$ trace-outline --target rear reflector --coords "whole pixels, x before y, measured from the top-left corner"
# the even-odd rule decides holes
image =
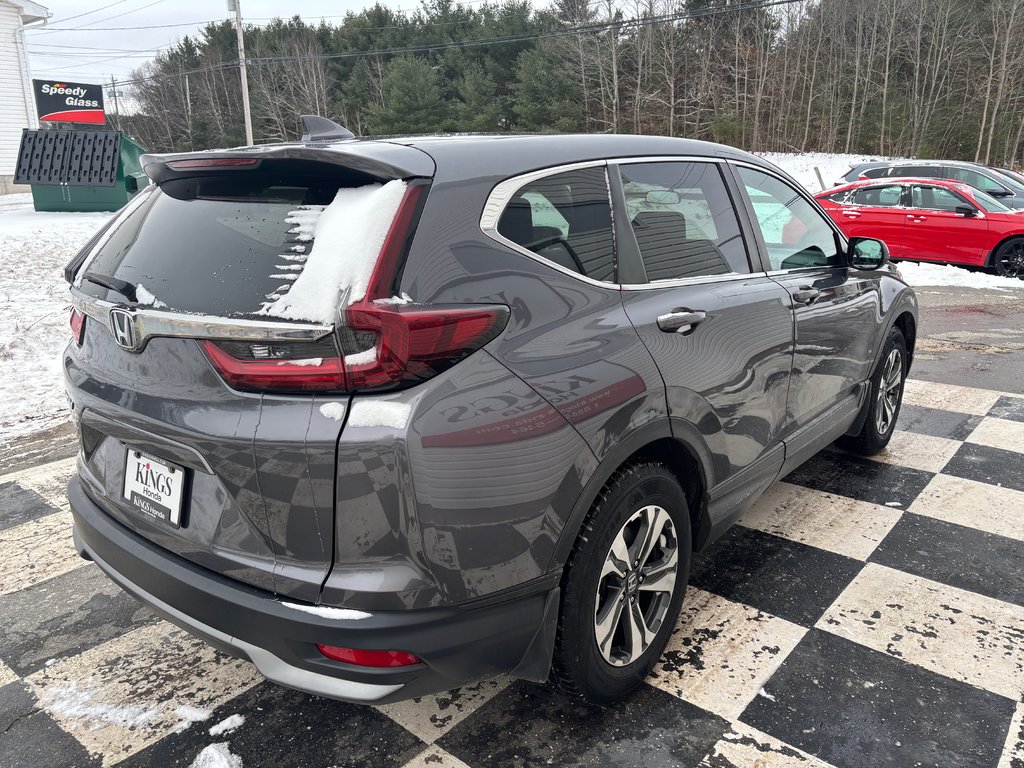
[[[333,660],[366,667],[387,668],[410,666],[422,663],[416,655],[402,651],[382,651],[353,649],[317,644],[317,648],[323,656]]]
[[[73,340],[75,341],[76,345],[81,346],[84,334],[85,316],[77,307],[72,307],[70,317],[70,326],[72,333]]]

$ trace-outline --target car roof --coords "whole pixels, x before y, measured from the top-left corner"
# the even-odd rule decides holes
[[[483,176],[506,177],[544,168],[599,160],[631,157],[688,156],[738,160],[769,169],[779,171],[774,165],[750,153],[717,143],[675,137],[614,134],[538,134],[534,135],[461,135],[394,137],[386,140],[418,149],[433,157],[437,165],[439,176]]]
[[[976,198],[975,191],[969,184],[955,180],[921,177],[891,177],[893,178],[869,179],[856,181],[815,194],[815,198],[821,198],[849,190],[878,186],[885,186],[895,184],[925,184],[931,186],[940,186],[952,189],[973,199]]]

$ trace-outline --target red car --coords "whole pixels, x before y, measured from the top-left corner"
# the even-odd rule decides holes
[[[818,201],[849,237],[864,236],[881,239],[887,244],[893,258],[938,262],[992,268],[1004,276],[1024,278],[1024,210],[1011,210],[992,196],[959,182],[924,178],[896,178],[859,181],[823,192],[815,196]]]

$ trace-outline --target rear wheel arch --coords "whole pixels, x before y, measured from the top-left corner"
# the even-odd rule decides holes
[[[589,479],[572,510],[556,547],[554,561],[558,568],[564,568],[572,552],[586,518],[603,489],[620,470],[635,463],[652,462],[662,464],[674,475],[684,490],[690,512],[693,549],[698,551],[706,540],[710,529],[710,520],[707,513],[707,495],[708,483],[705,466],[691,446],[671,435],[668,421],[641,428],[620,442],[609,454]]]
[[[898,328],[903,335],[906,342],[907,352],[906,368],[908,371],[913,360],[917,331],[917,322],[913,314],[908,311],[904,311],[895,320],[894,327]]]

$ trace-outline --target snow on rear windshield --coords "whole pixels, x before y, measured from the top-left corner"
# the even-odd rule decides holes
[[[406,182],[395,180],[386,184],[339,189],[333,201],[321,213],[313,226],[313,244],[303,268],[299,271],[290,289],[266,304],[260,313],[282,318],[329,323],[333,322],[340,302],[350,303],[364,298],[372,272],[388,231],[405,193]],[[297,236],[307,234],[303,229]]]
[[[248,175],[239,178],[203,177],[167,181],[135,209],[127,213],[91,259],[89,270],[140,285],[169,310],[228,316],[261,315],[333,323],[342,294],[361,297],[391,221],[404,192],[404,182],[339,189],[337,181],[310,179],[261,179]],[[85,280],[80,288],[101,298],[124,300]]]

